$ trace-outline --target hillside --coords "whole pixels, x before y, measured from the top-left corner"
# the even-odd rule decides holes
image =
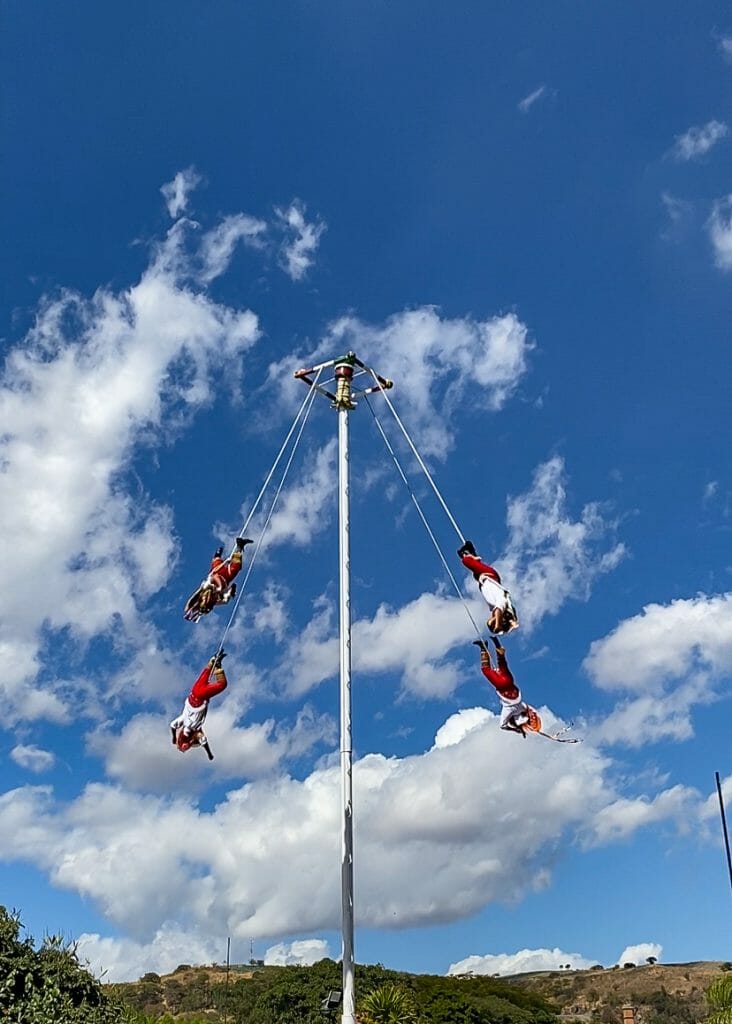
[[[396,981],[412,992],[422,1024],[547,1024],[568,1020],[605,1024],[621,1024],[621,1006],[630,1003],[638,1008],[637,1024],[699,1024],[708,1015],[703,993],[728,965],[721,962],[698,962],[672,965],[660,964],[621,968],[538,972],[500,979],[483,976],[443,977],[398,973],[379,966],[357,966],[357,993],[363,994],[387,981]],[[328,959],[309,967],[232,966],[227,984],[225,969],[219,965],[193,968],[183,964],[169,975],[146,974],[139,982],[106,986],[123,1002],[154,1021],[221,1024],[327,1024],[330,1018],[319,1008],[328,991],[340,987],[340,965]]]
[[[522,974],[505,980],[543,996],[557,1008],[564,1019],[615,1024],[621,1020],[620,1008],[625,1004],[636,1005],[638,1024],[697,1024],[709,1015],[703,995],[711,983],[729,965],[718,961],[680,964],[659,964],[572,971],[568,970]]]
[[[226,985],[226,972],[219,966],[193,968],[182,965],[169,975],[146,974],[139,982],[109,986],[113,996],[150,1019],[201,1024],[303,1024],[329,1024],[339,1019],[339,1015],[327,1016],[320,1007],[330,990],[340,989],[341,967],[332,960],[324,960],[309,967],[233,967]],[[377,965],[356,967],[356,996],[362,996],[387,982],[395,982],[410,992],[421,1024],[556,1024],[557,1014],[538,992],[530,992],[517,985],[488,977],[465,979],[399,973]]]

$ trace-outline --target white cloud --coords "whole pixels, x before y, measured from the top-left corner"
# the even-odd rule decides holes
[[[310,965],[330,956],[328,943],[321,939],[307,939],[294,941],[290,943],[279,943],[267,949],[264,958],[265,964],[281,966],[294,965]]]
[[[715,681],[732,674],[732,594],[676,600],[667,605],[650,604],[638,614],[622,622],[607,636],[592,643],[583,665],[595,685],[604,690],[625,692],[630,696],[595,727],[596,739],[606,742],[620,742],[635,746],[666,738],[680,740],[693,736],[691,713],[695,705],[716,701]]]
[[[732,593],[709,597],[701,595],[694,598],[676,600],[667,605],[653,604],[645,606],[639,614],[623,621],[607,636],[592,643],[583,666],[596,686],[607,690],[624,690],[634,694],[641,691],[658,696],[669,681],[687,679],[693,672],[701,670],[718,676],[732,672]]]
[[[531,107],[540,99],[545,95],[547,90],[545,85],[542,85],[530,93],[517,104],[518,109],[523,113],[528,112]]]
[[[717,267],[723,270],[732,270],[732,195],[728,195],[714,203],[707,225]]]
[[[604,517],[597,503],[585,504],[577,521],[572,519],[567,509],[564,462],[555,457],[537,468],[529,491],[508,501],[509,539],[503,553],[494,561],[516,600],[523,630],[528,633],[545,615],[555,615],[568,599],[586,600],[597,577],[614,569],[625,553],[624,545],[612,542],[616,524]],[[382,603],[371,618],[358,619],[352,625],[354,670],[364,673],[400,672],[403,689],[421,697],[448,698],[465,674],[460,662],[447,659],[453,647],[465,652],[469,627],[462,603],[450,593],[424,593],[399,608]],[[322,597],[310,622],[292,641],[283,661],[288,667],[288,695],[298,696],[338,672],[338,642],[335,633],[335,609]],[[471,577],[467,582],[467,603],[476,622],[484,621],[486,607]]]
[[[102,937],[97,933],[82,933],[76,941],[78,954],[81,961],[87,965],[92,974],[106,982],[113,980],[117,982],[137,981],[147,972],[169,973],[182,964],[210,964],[225,961],[226,951],[221,949],[221,938],[211,937],[205,939],[189,930],[184,924],[179,927],[164,926],[157,930],[149,942],[142,943],[131,939]]]
[[[709,481],[704,488],[702,498],[702,504],[705,505],[711,501],[718,492],[719,485],[718,481]]]
[[[633,799],[620,798],[600,809],[592,820],[588,822],[587,839],[588,845],[597,846],[627,838],[643,827],[673,820],[681,831],[686,831],[685,821],[693,821],[695,809],[698,805],[699,795],[695,790],[677,784],[652,799],[641,797]]]
[[[579,953],[568,953],[557,948],[551,949],[542,948],[538,949],[523,949],[511,954],[506,953],[470,956],[449,966],[448,975],[459,975],[463,974],[511,976],[524,973],[561,970],[569,965],[572,970],[587,970],[598,963],[597,959],[587,957]],[[620,964],[632,962],[638,964],[645,963],[647,957],[652,956],[660,960],[663,947],[657,943],[642,943],[627,946],[616,962]]]
[[[676,160],[688,161],[697,159],[705,155],[722,139],[728,134],[728,126],[724,123],[713,119],[701,126],[693,126],[681,135],[676,137],[672,152]]]
[[[332,438],[317,453],[314,458],[309,458],[298,482],[283,489],[266,533],[266,545],[273,546],[288,540],[298,546],[307,546],[315,534],[328,526],[331,514],[336,477],[337,438]]]
[[[719,46],[721,51],[725,58],[732,59],[732,36],[724,36],[719,39]]]
[[[54,765],[56,761],[55,755],[51,752],[42,749],[34,745],[28,745],[18,744],[10,750],[10,756],[14,762],[24,769],[37,773],[40,773],[51,769]]]
[[[522,628],[529,631],[546,615],[555,615],[567,599],[587,600],[592,586],[599,576],[614,569],[625,555],[624,544],[610,542],[617,525],[605,517],[602,507],[596,503],[588,503],[582,509],[579,519],[573,521],[567,509],[565,462],[559,457],[554,457],[536,469],[531,487],[525,494],[508,498],[507,521],[509,532],[508,542],[496,564],[516,603]],[[484,556],[491,562],[490,552],[483,552]]]
[[[627,946],[616,962],[621,965],[627,962],[638,964],[644,963],[648,957],[655,957],[658,961],[661,957],[663,948],[661,944],[649,942]]]
[[[557,948],[551,949],[542,948],[538,949],[523,949],[511,954],[472,955],[449,966],[448,975],[457,975],[471,973],[477,975],[491,975],[510,976],[530,972],[559,970],[569,963],[573,969],[582,970],[593,966],[598,961],[584,957],[578,953],[567,953]]]
[[[41,632],[65,630],[79,644],[112,630],[120,643],[141,633],[140,609],[166,582],[175,563],[171,510],[154,503],[127,474],[135,450],[161,435],[170,437],[199,407],[211,400],[213,375],[226,366],[229,371],[260,336],[255,314],[218,304],[190,286],[202,253],[209,250],[217,229],[202,235],[193,250],[181,221],[154,250],[149,264],[136,284],[118,294],[102,287],[89,299],[68,290],[43,300],[30,332],[8,354],[0,385],[0,498],[5,512],[0,544],[0,559],[6,564],[21,564],[28,579],[43,580],[43,585],[0,593],[0,659],[12,668],[13,687],[0,684],[7,720],[47,718],[63,722],[68,716],[65,688],[46,665],[39,683]]]
[[[176,219],[187,209],[189,196],[202,180],[193,166],[182,171],[177,172],[172,181],[163,185],[160,190],[165,200],[170,217]]]
[[[389,396],[423,456],[445,458],[454,443],[454,429],[450,420],[469,394],[472,407],[498,412],[514,393],[527,370],[528,355],[534,346],[529,340],[526,326],[512,313],[482,321],[466,318],[443,319],[434,307],[424,306],[394,315],[382,325],[369,325],[354,317],[344,317],[331,324],[324,340],[313,355],[311,365],[322,358],[329,358],[334,350],[353,349],[381,375],[406,384],[407,391],[396,386]]]
[[[300,281],[311,267],[322,235],[326,228],[325,223],[319,220],[308,222],[305,216],[306,205],[295,199],[286,210],[279,209],[275,211],[281,226],[286,233],[287,239],[282,245],[280,252],[280,262],[282,267],[292,280]]]
[[[258,779],[231,791],[209,811],[195,807],[188,796],[132,794],[109,784],[89,784],[78,798],[59,803],[49,787],[23,787],[0,796],[0,860],[23,860],[48,873],[51,883],[89,898],[127,940],[159,949],[166,935],[176,950],[167,957],[191,962],[191,955],[181,957],[174,939],[184,928],[195,935],[201,958],[210,959],[222,934],[244,941],[313,933],[336,926],[339,916],[339,863],[340,765],[324,763],[301,780],[283,777]],[[617,812],[620,796],[606,776],[611,764],[589,743],[568,748],[533,738],[523,741],[499,731],[496,716],[482,709],[443,725],[432,749],[403,758],[369,754],[354,765],[356,913],[362,927],[409,927],[460,919],[495,901],[522,900],[550,883],[547,854],[573,839],[607,843],[647,825],[692,823],[700,813],[690,794],[681,797],[675,788],[647,800],[653,811],[644,815]],[[155,961],[139,948],[120,957],[156,970]],[[491,786],[474,786],[474,778],[491,778]],[[539,709],[553,728],[551,710]],[[107,946],[107,964],[115,959]]]
[[[199,272],[199,278],[203,284],[207,284],[223,274],[228,268],[237,245],[240,241],[251,247],[258,248],[262,246],[262,237],[267,227],[266,223],[253,217],[241,213],[225,217],[217,226],[203,236],[200,250],[201,268]]]

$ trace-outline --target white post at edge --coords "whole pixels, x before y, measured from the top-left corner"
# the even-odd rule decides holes
[[[341,870],[342,900],[342,1024],[355,1024],[354,971],[353,849],[352,758],[351,648],[349,518],[349,441],[348,408],[342,406],[338,409],[339,467],[340,640],[341,773],[342,805],[342,866]]]

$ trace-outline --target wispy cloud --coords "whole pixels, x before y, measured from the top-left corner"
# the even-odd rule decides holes
[[[696,160],[707,154],[716,144],[728,134],[728,127],[726,123],[715,120],[711,120],[705,124],[689,128],[685,133],[676,137],[672,152],[674,158],[680,161]]]
[[[718,41],[719,47],[721,52],[726,59],[732,60],[732,36],[721,36]]]
[[[176,219],[187,210],[189,195],[203,179],[192,166],[177,173],[171,182],[165,183],[160,190],[165,200],[170,217]]]
[[[517,108],[523,113],[527,113],[533,105],[546,95],[547,91],[546,86],[543,84],[530,93],[517,103]]]
[[[55,755],[34,745],[25,745],[19,744],[11,749],[10,754],[11,759],[21,767],[35,773],[41,773],[51,769],[55,764],[56,760]]]
[[[713,249],[715,264],[722,270],[732,270],[732,193],[714,203],[710,217],[707,225]]]
[[[287,209],[276,209],[276,214],[286,237],[280,249],[280,265],[294,282],[302,280],[312,265],[323,233],[326,229],[325,223],[320,220],[310,221],[306,220],[306,206],[298,200],[294,200]]]

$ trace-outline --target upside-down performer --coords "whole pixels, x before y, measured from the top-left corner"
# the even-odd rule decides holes
[[[234,548],[227,559],[223,559],[223,547],[217,548],[212,559],[209,574],[187,601],[184,611],[184,618],[189,621],[197,622],[201,616],[210,613],[217,604],[226,604],[236,596],[235,576],[241,571],[244,546],[253,542],[247,538],[237,537]]]
[[[496,649],[497,667],[493,668],[490,654],[487,644],[481,640],[472,642],[480,648],[481,672],[495,688],[502,707],[500,722],[500,729],[517,732],[525,737],[525,729],[536,732],[541,731],[542,723],[536,711],[524,701],[506,661],[505,650],[495,636],[491,638]]]
[[[466,540],[457,553],[464,565],[473,575],[485,600],[490,607],[490,614],[486,624],[492,633],[499,635],[506,634],[519,627],[519,620],[508,590],[502,585],[500,576],[494,567],[484,562],[477,554],[472,541]]]
[[[181,714],[170,722],[172,741],[179,751],[184,752],[195,746],[202,746],[206,752],[209,760],[213,760],[213,755],[203,728],[210,700],[227,688],[227,679],[221,663],[226,654],[222,649],[211,659],[196,680],[184,704]]]

